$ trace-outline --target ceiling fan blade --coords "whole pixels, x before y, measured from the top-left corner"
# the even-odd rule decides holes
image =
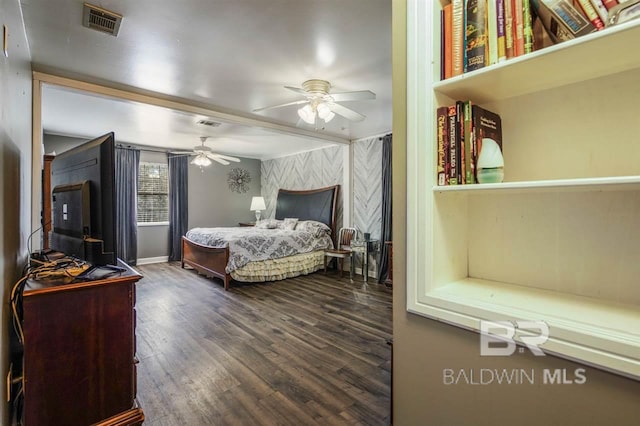
[[[337,102],[346,101],[371,100],[376,99],[376,94],[368,90],[363,91],[355,91],[349,92],[333,93],[329,94],[333,100]]]
[[[230,161],[235,162],[241,162],[241,160],[240,159],[236,157],[228,156],[220,154],[215,153],[211,155],[213,155],[219,158]]]
[[[169,154],[184,155],[195,155],[197,154],[192,151],[170,151]]]
[[[207,153],[206,156],[210,159],[224,165],[228,165],[231,164],[227,161],[221,158],[220,158],[213,154]]]
[[[257,112],[266,110],[271,109],[283,107],[293,105],[297,105],[308,102],[308,100],[298,100],[300,101],[295,101],[277,105],[259,108],[258,109],[254,109],[253,112]]]
[[[304,89],[290,86],[284,86],[286,89],[302,94],[306,96],[310,94],[306,91]]]
[[[366,117],[359,113],[341,105],[336,103],[327,104],[331,110],[335,113],[351,121],[363,121]]]

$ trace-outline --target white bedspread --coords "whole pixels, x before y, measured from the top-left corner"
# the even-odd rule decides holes
[[[323,233],[314,233],[301,230],[263,229],[252,227],[222,227],[220,228],[193,228],[187,232],[186,237],[193,242],[211,247],[220,248],[229,247],[229,260],[225,272],[230,273],[250,262],[280,258],[334,247],[330,235]]]

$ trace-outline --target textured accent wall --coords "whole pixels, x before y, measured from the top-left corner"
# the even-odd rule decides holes
[[[371,239],[380,240],[382,217],[382,141],[376,137],[354,141],[353,146],[353,225],[362,233],[367,232],[371,234]],[[369,271],[377,276],[379,260],[379,253],[375,253],[370,256],[369,263]],[[358,256],[356,260],[356,268],[362,268],[362,259]]]
[[[382,142],[379,137],[354,141],[353,148],[354,163],[353,170],[353,225],[361,232],[369,232],[372,239],[379,239],[381,231],[382,193],[381,183],[382,173]]]
[[[343,146],[335,146],[270,160],[261,161],[261,192],[266,204],[266,210],[263,217],[272,218],[275,214],[275,208],[278,190],[283,189],[297,190],[314,189],[343,183]],[[341,187],[338,201],[336,230],[342,227],[343,195]]]

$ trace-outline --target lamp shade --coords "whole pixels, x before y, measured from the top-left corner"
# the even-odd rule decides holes
[[[208,166],[212,163],[211,162],[207,156],[205,155],[198,154],[191,162],[191,163],[200,167],[204,167]]]
[[[298,110],[298,114],[302,120],[309,124],[314,124],[315,122],[315,112],[313,108],[312,108],[310,104],[308,104]]]
[[[323,103],[318,104],[317,109],[318,114],[320,118],[327,122],[327,123],[333,119],[335,115],[331,110],[330,108],[326,103],[322,102]]]
[[[252,199],[250,210],[253,211],[261,211],[266,209],[264,198],[260,196],[253,196]]]

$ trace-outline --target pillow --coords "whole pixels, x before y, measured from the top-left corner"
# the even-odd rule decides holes
[[[305,221],[301,221],[297,224],[295,229],[298,230],[307,232],[311,233],[316,237],[320,237],[324,234],[331,235],[331,229],[325,224],[321,222],[310,220]]]
[[[298,221],[298,218],[285,218],[283,224],[282,229],[287,230],[294,230]]]
[[[255,227],[261,229],[275,229],[279,227],[281,221],[274,219],[264,219],[256,223]]]

